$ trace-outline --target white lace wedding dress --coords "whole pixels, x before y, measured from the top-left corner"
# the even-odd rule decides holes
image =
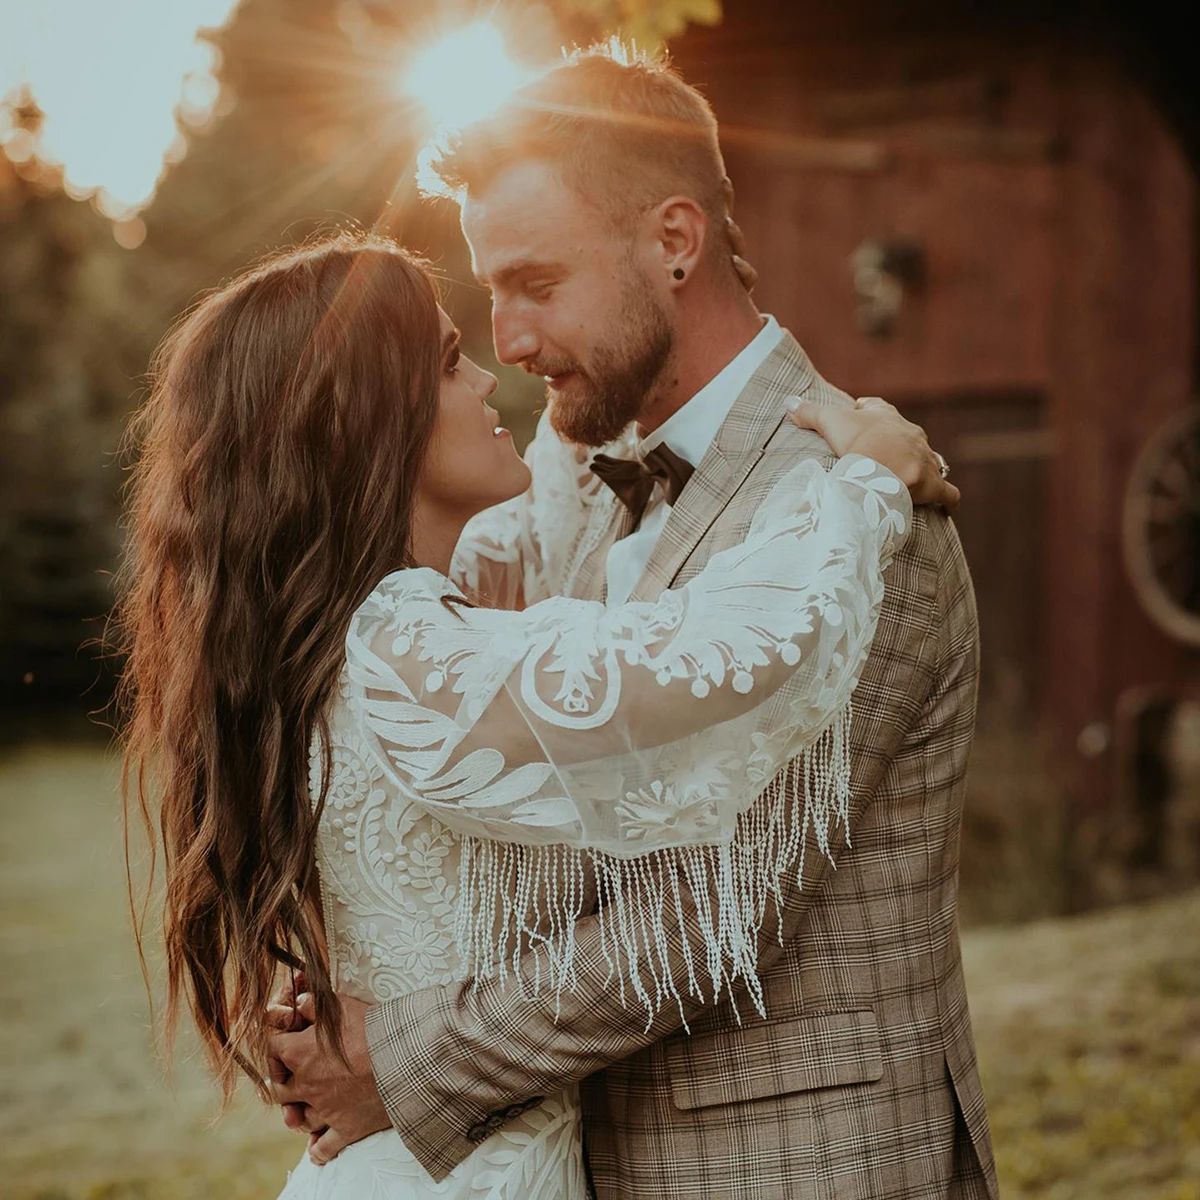
[[[504,971],[522,951],[544,955],[547,986],[570,987],[570,931],[581,906],[571,866],[586,857],[606,882],[615,907],[659,897],[670,870],[735,873],[764,837],[782,864],[779,833],[753,822],[750,842],[738,849],[742,815],[787,762],[832,737],[841,745],[850,693],[873,636],[885,565],[907,529],[910,499],[898,480],[872,461],[849,456],[830,473],[805,462],[761,511],[745,544],[717,555],[697,578],[657,601],[613,607],[559,597],[532,602],[547,588],[566,586],[571,556],[585,550],[590,507],[608,500],[577,485],[574,457],[541,435],[530,453],[560,455],[559,476],[576,490],[542,512],[558,529],[537,528],[545,491],[484,516],[460,548],[457,575],[475,594],[504,577],[509,610],[472,606],[456,584],[429,569],[402,570],[383,580],[355,615],[327,744],[313,747],[313,798],[330,770],[320,830],[319,861],[335,989],[371,1003],[485,970]],[[320,1169],[302,1158],[280,1200],[423,1200],[585,1200],[579,1116],[573,1088],[507,1120],[442,1182],[434,1184],[394,1131],[375,1133]],[[696,987],[752,973],[738,920],[761,923],[766,894],[730,894],[731,916],[699,952]],[[645,941],[612,923],[614,963],[633,993],[651,1003],[640,971],[653,973],[653,919]],[[812,788],[816,836],[835,815]],[[554,478],[544,463],[534,478]]]

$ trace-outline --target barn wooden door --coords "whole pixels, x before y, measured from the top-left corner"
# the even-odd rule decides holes
[[[980,703],[981,721],[1033,718],[1040,699],[1043,626],[1041,617],[1045,607],[1043,517],[1046,510],[1047,463],[1053,449],[1044,422],[1042,396],[1027,391],[945,396],[917,395],[898,402],[903,412],[926,428],[931,442],[950,461],[953,478],[964,494],[964,503],[955,518],[975,585],[981,631],[982,657]]]

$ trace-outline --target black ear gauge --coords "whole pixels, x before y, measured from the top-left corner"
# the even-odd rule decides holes
[[[673,275],[676,280],[683,280],[685,277],[685,272],[682,268],[678,267],[673,270]]]

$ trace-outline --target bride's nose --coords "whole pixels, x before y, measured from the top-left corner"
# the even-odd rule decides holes
[[[498,387],[498,378],[492,373],[484,369],[480,369],[481,381],[481,397],[485,402],[494,395]]]

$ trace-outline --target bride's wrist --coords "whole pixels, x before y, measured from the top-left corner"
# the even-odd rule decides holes
[[[908,440],[897,435],[865,430],[848,447],[844,456],[857,455],[870,459],[897,477],[911,493],[921,485],[926,463],[926,456],[918,446],[908,444]]]

